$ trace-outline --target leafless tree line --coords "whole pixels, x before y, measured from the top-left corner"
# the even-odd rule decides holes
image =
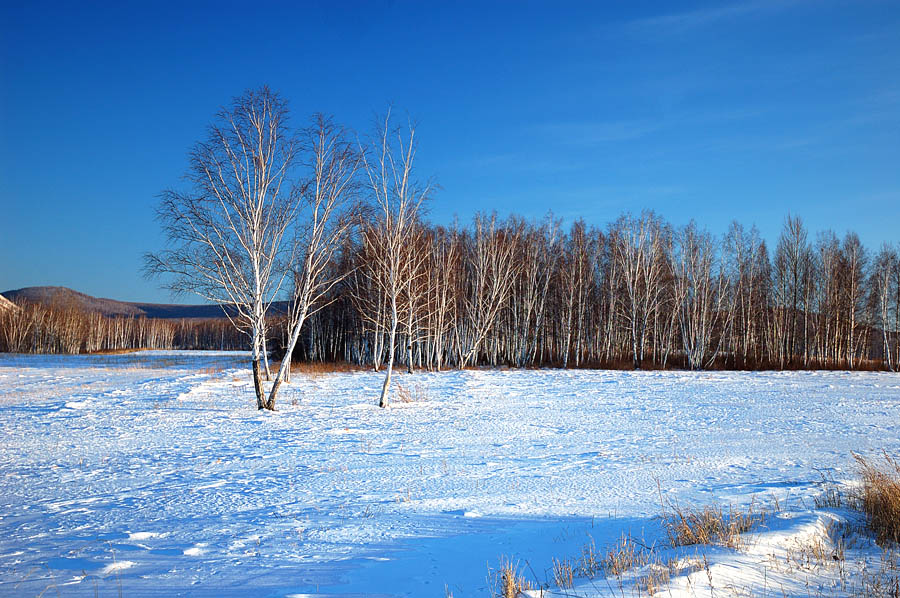
[[[87,312],[71,306],[58,306],[21,302],[14,308],[0,311],[0,352],[27,353],[52,353],[73,354],[136,349],[211,349],[226,350],[243,349],[246,345],[244,336],[238,333],[228,321],[223,319],[195,320],[177,320],[127,316],[108,317],[98,313]]]
[[[601,230],[577,221],[565,232],[553,217],[534,224],[513,216],[501,222],[494,216],[477,215],[468,228],[431,226],[419,219],[409,226],[404,242],[392,254],[403,274],[399,292],[392,296],[381,283],[379,266],[391,249],[384,245],[378,224],[365,223],[337,267],[347,269],[347,279],[335,288],[332,304],[315,316],[298,352],[298,358],[347,361],[382,368],[395,361],[412,368],[434,369],[480,365],[524,367],[551,366],[570,367],[803,368],[896,368],[900,358],[900,261],[896,247],[886,245],[874,254],[864,248],[853,232],[839,240],[833,232],[821,233],[812,244],[800,218],[788,217],[772,257],[757,230],[736,223],[720,238],[692,223],[676,229],[651,211],[637,215],[626,214]]]

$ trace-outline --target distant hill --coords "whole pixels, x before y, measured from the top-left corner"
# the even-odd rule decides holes
[[[190,305],[125,302],[107,298],[97,298],[65,287],[51,286],[39,286],[6,291],[1,294],[11,301],[24,301],[62,307],[75,307],[84,311],[95,312],[108,316],[144,316],[149,318],[180,319],[190,318],[199,319],[220,318],[225,317],[223,306],[211,304]],[[272,306],[275,312],[284,312],[286,303],[280,302]],[[230,313],[234,313],[234,308],[227,307]]]

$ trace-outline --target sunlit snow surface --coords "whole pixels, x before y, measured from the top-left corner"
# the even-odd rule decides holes
[[[0,356],[0,596],[169,595],[216,596],[446,596],[488,596],[486,576],[502,554],[529,567],[529,575],[545,581],[553,557],[575,556],[588,539],[603,547],[626,531],[652,540],[658,537],[660,502],[740,504],[775,498],[809,508],[823,476],[851,480],[855,472],[851,453],[900,450],[900,375],[835,372],[734,373],[562,371],[470,371],[400,375],[396,381],[420,400],[383,410],[374,406],[383,377],[367,372],[298,377],[281,392],[278,413],[257,413],[244,354],[201,352],[146,352],[116,356]],[[816,525],[816,515],[798,512],[797,526]],[[608,586],[579,588],[579,592],[603,595]]]

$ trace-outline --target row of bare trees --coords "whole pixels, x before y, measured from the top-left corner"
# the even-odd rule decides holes
[[[853,233],[840,242],[830,233],[810,244],[800,219],[789,218],[772,260],[757,231],[735,224],[722,240],[693,224],[676,230],[655,213],[626,214],[601,231],[576,221],[566,233],[552,216],[540,223],[478,215],[469,227],[433,227],[423,220],[421,208],[435,186],[416,177],[417,137],[413,122],[395,127],[389,111],[366,140],[353,136],[328,117],[316,114],[304,130],[290,129],[286,101],[267,88],[245,93],[219,113],[207,137],[192,150],[186,187],[165,192],[158,213],[170,243],[166,250],[146,256],[148,273],[166,276],[169,288],[233,307],[232,323],[249,337],[257,407],[272,410],[291,357],[372,364],[386,373],[378,404],[386,405],[395,363],[434,369],[485,364],[523,367],[544,365],[662,367],[825,367],[896,366],[900,287],[896,251],[888,247],[872,261]],[[285,349],[273,382],[266,358],[269,338],[279,338]],[[281,331],[271,329],[270,306],[283,296],[291,306]]]
[[[55,353],[72,354],[135,349],[208,349],[229,350],[245,348],[244,338],[225,319],[193,320],[177,320],[127,316],[108,317],[98,313],[89,312],[70,306],[46,305],[38,303],[20,302],[11,308],[0,310],[0,352],[23,353]]]
[[[348,272],[301,345],[300,358],[348,361],[389,368],[394,361],[429,369],[477,365],[649,367],[728,368],[896,368],[900,358],[900,262],[896,248],[887,245],[872,255],[852,232],[840,240],[829,231],[810,243],[800,218],[788,218],[772,257],[757,230],[736,223],[720,238],[692,223],[676,229],[651,211],[638,216],[625,214],[601,231],[577,220],[566,232],[552,216],[540,223],[478,215],[467,228],[430,226],[416,218],[398,248],[388,246],[377,223],[366,223],[337,266]],[[398,273],[391,283],[390,267]]]

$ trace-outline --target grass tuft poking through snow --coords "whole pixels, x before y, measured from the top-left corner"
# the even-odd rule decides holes
[[[752,502],[745,512],[730,506],[727,513],[719,506],[709,506],[693,509],[670,505],[671,511],[663,515],[662,519],[672,547],[717,544],[732,548],[739,548],[743,541],[741,535],[752,530],[766,521],[766,515],[763,511],[755,512]]]
[[[625,573],[633,569],[645,566],[649,561],[648,552],[649,552],[638,546],[636,541],[628,535],[623,535],[618,542],[608,549],[603,560],[604,566],[604,570],[610,575],[619,578]]]
[[[396,399],[399,403],[409,404],[423,402],[428,400],[428,395],[422,387],[421,385],[416,385],[410,388],[397,384]]]
[[[492,589],[492,598],[519,598],[522,594],[531,590],[532,586],[528,581],[521,573],[518,563],[511,560],[505,557],[501,557],[499,566],[497,570],[489,572],[489,585]]]
[[[884,463],[878,463],[858,455],[854,455],[860,467],[862,486],[859,492],[859,500],[861,509],[868,519],[868,524],[875,534],[880,546],[900,543],[900,463],[885,452],[883,455]]]
[[[574,583],[574,568],[572,562],[568,559],[564,559],[561,560],[553,559],[553,573],[556,586],[561,589],[569,589],[573,587]]]

